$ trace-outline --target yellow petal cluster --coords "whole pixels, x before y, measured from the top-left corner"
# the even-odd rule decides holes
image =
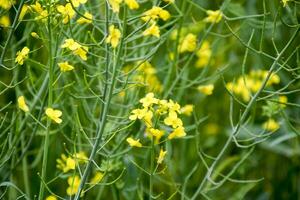
[[[140,8],[139,7],[139,5],[137,1],[135,0],[125,0],[125,3],[129,8],[130,9],[132,10]]]
[[[143,35],[146,36],[153,36],[159,38],[160,36],[160,30],[158,26],[157,26],[155,22],[153,23],[152,24],[152,25],[143,32]]]
[[[179,47],[179,52],[181,53],[188,52],[192,52],[196,49],[197,45],[197,36],[195,34],[189,33],[183,38],[183,39]]]
[[[160,149],[159,158],[158,156],[157,163],[160,164],[163,162],[163,161],[167,153],[167,151],[165,151],[162,149]]]
[[[203,94],[208,95],[212,95],[214,89],[214,85],[213,84],[210,84],[206,85],[201,85],[197,87],[197,90]]]
[[[274,119],[271,118],[269,119],[263,124],[263,128],[266,130],[274,132],[275,131],[280,128],[280,127],[279,123],[274,120]]]
[[[118,13],[120,9],[120,4],[121,4],[123,0],[110,0],[108,1],[114,13]]]
[[[21,65],[23,65],[24,61],[25,60],[29,57],[28,56],[30,49],[28,47],[24,47],[21,51],[18,51],[16,55],[15,62]]]
[[[75,194],[76,194],[77,191],[80,185],[80,181],[81,181],[80,177],[77,175],[73,177],[74,176],[72,176],[67,179],[68,185],[68,187],[66,191],[69,196],[71,196]]]
[[[80,17],[77,21],[78,24],[82,24],[87,23],[88,24],[92,23],[93,15],[91,13],[87,12],[85,12],[84,15],[84,17]]]
[[[74,55],[78,55],[82,60],[86,61],[87,59],[87,55],[86,55],[88,51],[88,47],[81,45],[72,39],[66,39],[62,45],[61,44],[61,48],[66,48],[70,50],[71,50]]]
[[[128,137],[126,140],[131,147],[140,147],[138,148],[142,147],[142,145],[139,141],[139,139],[136,140],[131,137]]]
[[[188,116],[191,116],[192,113],[194,108],[194,105],[190,104],[188,104],[184,106],[180,109],[180,113]]]
[[[212,53],[210,46],[210,43],[208,41],[204,41],[200,48],[199,49],[198,51],[197,49],[196,55],[198,59],[197,59],[196,63],[196,67],[199,68],[205,67],[209,63]]]
[[[10,26],[11,24],[10,19],[8,15],[3,15],[5,16],[1,16],[0,19],[0,27],[2,27],[6,28]]]
[[[17,102],[18,100],[18,107],[25,112],[28,112],[29,110],[29,108],[26,103],[25,100],[24,96],[19,96]]]
[[[110,43],[113,48],[116,48],[118,46],[120,38],[121,38],[121,34],[120,30],[113,25],[112,24],[109,28],[109,34],[107,38],[106,39],[106,43]]]
[[[62,62],[58,63],[58,65],[61,71],[64,72],[70,71],[74,69],[75,68],[71,65],[66,61],[67,62]]]
[[[45,112],[48,117],[56,123],[60,124],[62,121],[62,119],[60,118],[62,114],[63,113],[59,110],[55,110],[52,108],[47,108]]]
[[[222,19],[223,15],[221,11],[219,10],[214,11],[212,10],[207,10],[206,13],[208,15],[204,20],[204,22],[213,23],[219,23]]]
[[[72,3],[68,3],[64,6],[62,5],[58,5],[57,7],[57,11],[62,15],[63,19],[63,23],[66,24],[74,17],[76,13],[71,4]]]

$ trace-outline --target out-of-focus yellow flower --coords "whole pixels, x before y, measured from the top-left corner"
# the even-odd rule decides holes
[[[64,153],[63,155],[62,153],[61,158],[56,159],[57,164],[56,166],[57,168],[62,170],[65,173],[71,170],[74,170],[76,165],[76,161],[71,157],[67,157]]]
[[[22,50],[17,52],[15,62],[21,65],[23,65],[24,61],[24,60],[28,58],[28,56],[30,49],[28,47],[24,47]]]
[[[144,36],[151,36],[151,35],[156,37],[159,38],[160,36],[160,30],[158,26],[157,27],[156,23],[153,23],[150,27],[146,29],[143,33]]]
[[[49,196],[44,200],[57,200],[57,198],[53,195],[51,195]]]
[[[153,7],[145,12],[144,11],[144,16],[142,18],[143,21],[156,20],[160,18],[161,19],[165,21],[167,21],[170,17],[170,13],[166,10],[162,9],[161,7],[153,6]]]
[[[84,4],[88,1],[86,0],[71,0],[71,4],[72,3],[74,7],[78,7],[81,5],[79,4]]]
[[[103,179],[104,175],[102,172],[98,171],[94,173],[94,175],[90,181],[91,184],[97,184]]]
[[[287,7],[286,6],[289,0],[282,0],[283,6],[283,7]]]
[[[281,107],[284,108],[287,106],[285,105],[288,101],[288,98],[285,96],[279,96],[278,102],[279,101]]]
[[[112,24],[109,28],[109,34],[107,38],[106,39],[106,43],[110,43],[113,48],[116,48],[118,46],[120,38],[121,38],[121,34],[120,30],[113,25]]]
[[[198,60],[196,62],[196,67],[200,68],[204,67],[208,64],[212,54],[212,52],[210,48],[210,45],[208,41],[204,41],[200,48],[196,53],[196,54],[198,58]]]
[[[58,63],[58,67],[59,66],[61,71],[64,72],[70,71],[74,69],[75,68],[71,65],[66,61],[67,62],[64,62]]]
[[[31,5],[32,6],[28,7],[40,15],[34,19],[39,20],[41,19],[45,21],[48,16],[48,11],[43,9],[43,8],[40,3],[36,1],[35,4]]]
[[[74,55],[78,55],[81,59],[86,61],[87,60],[87,56],[86,55],[88,51],[88,47],[84,46],[81,45],[72,39],[66,39],[62,45],[61,44],[61,48],[67,48],[72,51]]]
[[[197,43],[197,39],[196,35],[195,35],[191,33],[190,33],[186,35],[183,39],[179,47],[179,52],[181,53],[188,52],[192,52],[196,49]]]
[[[131,115],[129,117],[130,120],[143,119],[146,114],[147,114],[148,110],[149,109],[143,108],[145,109],[135,109],[131,111]]]
[[[136,140],[130,137],[126,139],[126,140],[131,147],[140,147],[138,148],[142,147],[142,145],[139,141],[139,139]]]
[[[144,98],[140,99],[140,101],[138,102],[142,103],[142,104],[144,108],[148,108],[149,107],[153,105],[151,104],[156,104],[158,103],[158,99],[154,97],[154,93],[148,93]]]
[[[175,128],[179,127],[183,125],[182,120],[179,118],[178,117],[176,113],[177,112],[172,111],[170,112],[169,113],[168,118],[167,116],[164,120],[164,123],[169,126],[173,126],[171,127]]]
[[[206,95],[211,95],[212,94],[214,89],[214,85],[212,84],[208,84],[210,85],[202,85],[197,87],[197,90],[202,93]]]
[[[183,126],[180,126],[178,127],[171,133],[170,134],[168,137],[169,140],[170,138],[170,140],[174,138],[178,138],[186,136],[186,134]]]
[[[57,11],[62,14],[63,18],[63,23],[66,24],[74,17],[76,13],[71,4],[72,3],[68,3],[64,6],[62,5],[58,5],[57,7]]]
[[[29,6],[26,4],[24,4],[22,8],[21,12],[18,19],[19,21],[22,20],[27,13]]]
[[[190,116],[192,114],[194,107],[194,105],[190,104],[188,104],[184,106],[180,109],[180,113],[184,114],[185,115]]]
[[[63,113],[59,110],[55,110],[51,108],[47,108],[45,112],[48,117],[55,122],[59,124],[62,122],[62,118],[61,120],[60,118],[62,114]]]
[[[176,1],[174,0],[164,0],[164,2],[169,3],[174,3]]]
[[[165,151],[162,149],[160,149],[159,158],[158,156],[157,163],[160,164],[162,163],[164,159],[166,154],[167,154],[167,151]]]
[[[79,176],[76,175],[76,176],[69,177],[67,181],[69,186],[67,189],[67,191],[66,191],[69,196],[71,196],[75,194],[76,194],[77,191],[80,185],[80,181],[81,181],[79,177]]]
[[[0,0],[0,7],[4,9],[5,10],[9,10],[14,3],[15,5],[15,1],[13,0]]]
[[[146,134],[147,132],[150,137],[153,136],[155,137],[155,142],[156,144],[160,142],[159,141],[164,134],[164,131],[162,130],[152,128],[148,128],[147,130],[146,128]]]
[[[222,19],[223,14],[222,13],[220,10],[212,11],[214,10],[207,10],[206,12],[208,16],[204,19],[204,22],[215,23],[219,23]]]
[[[123,0],[109,0],[109,4],[110,4],[114,13],[118,13],[120,9],[120,4],[121,4]]]
[[[204,132],[209,135],[214,135],[218,134],[220,128],[219,128],[218,124],[214,123],[211,122],[211,123],[206,124],[205,128],[204,126]]]
[[[93,15],[91,13],[87,12],[85,12],[84,15],[84,17],[80,17],[77,21],[78,24],[82,24],[87,23],[87,24],[92,23]]]
[[[138,9],[139,7],[139,5],[137,1],[135,0],[125,0],[125,2],[130,9],[135,10],[133,9]]]
[[[25,100],[24,96],[19,96],[17,102],[18,100],[18,107],[25,112],[28,112],[29,110],[29,108],[26,103]]]
[[[37,39],[39,39],[39,35],[35,32],[31,32],[31,36]]]
[[[5,15],[1,17],[0,18],[0,26],[5,28],[10,26],[11,24],[9,16]]]
[[[280,127],[279,123],[274,120],[274,119],[271,118],[269,119],[263,124],[263,128],[266,130],[274,132],[275,131],[280,128]]]

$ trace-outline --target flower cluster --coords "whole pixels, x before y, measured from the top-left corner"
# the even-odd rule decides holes
[[[257,92],[261,86],[265,78],[267,77],[268,71],[264,70],[254,70],[247,74],[248,75],[238,77],[237,81],[235,82],[230,82],[226,84],[226,88],[231,92],[239,96],[246,102],[250,101],[251,93]],[[280,77],[276,74],[273,73],[268,81],[266,86],[272,86],[272,85],[280,83]]]
[[[181,108],[179,104],[171,100],[162,100],[155,98],[153,93],[148,93],[146,96],[138,101],[142,104],[142,108],[135,109],[131,111],[131,115],[129,117],[130,120],[136,120],[138,119],[145,123],[146,129],[146,135],[150,137],[150,138],[154,138],[156,143],[158,143],[162,137],[166,135],[165,132],[168,132],[168,130],[171,130],[166,138],[170,139],[184,137],[186,134],[182,121],[179,117],[180,112]],[[128,138],[127,141],[131,146],[140,147],[143,145],[139,141],[132,138]],[[168,126],[167,130],[159,129],[163,127]]]
[[[121,38],[121,34],[120,30],[113,25],[112,24],[109,28],[109,34],[106,39],[106,43],[110,43],[113,48],[116,48],[118,46],[120,38]]]
[[[88,159],[85,153],[86,152],[79,152],[72,155],[73,156],[68,156],[68,157],[64,154],[61,155],[61,158],[59,158],[56,160],[57,164],[57,168],[61,170],[65,173],[71,170],[75,170],[76,163],[80,164],[81,163],[86,163]]]
[[[25,60],[28,58],[28,53],[29,55],[30,49],[28,47],[24,47],[21,51],[18,51],[16,55],[15,62],[21,65],[23,65]]]
[[[214,11],[212,10],[207,10],[206,13],[208,15],[204,20],[204,22],[213,23],[218,23],[222,20],[223,16],[222,12],[219,10]]]
[[[70,50],[71,50],[74,55],[78,55],[82,60],[86,61],[87,59],[87,55],[86,55],[88,51],[88,47],[82,45],[75,41],[73,40],[75,39],[66,39],[62,45],[61,44],[61,48],[66,48]]]

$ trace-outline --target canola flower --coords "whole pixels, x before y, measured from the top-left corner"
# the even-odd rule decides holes
[[[206,13],[208,15],[204,20],[204,22],[213,23],[219,23],[222,19],[223,15],[221,11],[219,10],[214,11],[212,10],[207,10]]]
[[[80,185],[80,181],[81,181],[80,177],[77,175],[73,176],[75,177],[72,176],[67,179],[68,187],[66,191],[69,196],[71,196],[75,194],[76,194],[77,191]]]
[[[130,9],[132,10],[140,8],[139,7],[139,5],[137,1],[135,0],[125,0],[125,3],[129,8]]]
[[[87,59],[87,55],[86,55],[88,51],[88,47],[81,45],[72,39],[66,39],[62,45],[61,44],[61,48],[66,48],[70,50],[71,50],[74,55],[78,55],[82,60],[86,61]]]
[[[64,6],[62,5],[58,5],[57,7],[57,11],[62,15],[63,19],[63,23],[66,24],[74,17],[76,13],[71,4],[72,3],[68,3]]]
[[[168,11],[163,9],[163,8],[157,6],[153,6],[153,7],[145,12],[144,13],[142,18],[141,19],[146,22],[150,20],[154,20],[155,22],[155,20],[162,19],[163,21],[167,21],[170,17],[171,16],[169,12]]]
[[[96,172],[95,172],[94,176],[91,178],[90,183],[94,185],[99,183],[103,179],[104,175],[105,174],[99,171],[98,171]]]
[[[21,12],[19,16],[18,20],[21,21],[27,13],[27,12],[29,8],[30,7],[26,4],[24,4],[21,10]]]
[[[17,2],[14,0],[0,0],[0,7],[4,9],[5,10],[9,10],[12,6],[13,5]]]
[[[56,196],[52,195],[51,195],[45,198],[47,199],[44,200],[57,200]]]
[[[25,112],[29,112],[29,108],[26,103],[25,100],[24,96],[20,96],[20,98],[19,96],[17,100],[18,102],[18,107]]]
[[[287,101],[288,103],[288,98],[285,96],[279,96],[278,101],[280,104],[281,108],[285,108],[286,106]]]
[[[280,128],[280,127],[279,123],[274,120],[274,119],[271,118],[269,119],[262,125],[265,130],[269,131],[274,132]]]
[[[71,65],[66,61],[67,62],[62,62],[58,63],[58,65],[61,71],[64,72],[70,71],[74,69],[75,68]]]
[[[208,66],[212,53],[210,46],[210,43],[208,41],[204,41],[200,48],[199,49],[198,51],[197,49],[196,55],[198,58],[196,62],[196,67],[199,68],[205,67],[207,64]]]
[[[160,38],[160,30],[158,26],[157,27],[156,23],[152,23],[152,25],[143,32],[143,35],[146,36],[153,36],[159,38]]]
[[[290,0],[283,0],[281,1],[283,5],[283,7],[286,7],[288,3]]]
[[[142,145],[139,141],[139,139],[136,140],[131,137],[128,137],[126,140],[131,147],[140,147],[138,148],[142,147]]]
[[[38,34],[36,32],[32,32],[30,33],[33,38],[39,39],[40,38]]]
[[[64,153],[63,155],[62,153],[61,158],[56,159],[57,164],[56,167],[61,170],[65,173],[71,170],[75,170],[76,164],[86,163],[88,159],[85,153],[85,152],[80,151],[82,152],[79,152],[67,157]]]
[[[109,28],[109,34],[106,39],[106,43],[110,43],[113,48],[116,48],[118,46],[120,38],[121,38],[121,34],[120,30],[113,25],[112,24]]]
[[[23,65],[25,60],[28,58],[28,53],[29,55],[30,49],[28,47],[24,47],[22,50],[17,52],[16,55],[15,62],[19,64],[19,65]]]
[[[247,102],[250,100],[251,94],[257,92],[261,86],[265,78],[267,77],[268,71],[264,70],[253,70],[249,73],[244,76],[239,76],[236,82],[230,82],[226,84],[226,88],[231,92],[239,96],[243,99],[243,101]],[[265,86],[269,87],[276,84],[280,83],[280,77],[276,74],[273,73]]]
[[[186,115],[187,116],[191,116],[192,113],[194,108],[194,105],[190,104],[188,104],[184,106],[180,109],[180,113]]]
[[[0,19],[0,27],[2,27],[6,28],[10,26],[11,24],[10,19],[8,15],[3,15],[5,16],[1,16]]]
[[[180,110],[181,108],[179,104],[171,100],[162,100],[155,98],[154,93],[148,93],[145,97],[141,98],[139,102],[142,104],[142,108],[135,109],[131,111],[131,115],[129,117],[130,120],[140,120],[145,123],[146,129],[146,135],[150,137],[155,139],[155,143],[159,143],[159,141],[165,134],[166,131],[158,128],[164,124],[168,126],[173,130],[168,134],[168,139],[178,138],[183,137],[186,135],[182,120],[179,118]],[[156,121],[159,118],[160,122]],[[152,125],[155,124],[155,127]],[[155,121],[155,123],[152,122]]]
[[[52,108],[47,108],[45,112],[46,115],[52,120],[56,123],[60,124],[62,121],[62,119],[60,118],[62,114],[63,113],[59,110],[55,110]]]
[[[169,3],[174,3],[176,1],[174,0],[163,0],[164,2]]]
[[[118,13],[120,9],[120,4],[121,4],[123,0],[110,0],[108,1],[114,13]]]
[[[211,95],[213,94],[214,86],[213,84],[210,84],[206,85],[201,85],[197,87],[197,90],[203,94],[206,95]]]
[[[188,52],[192,52],[196,49],[197,45],[197,36],[195,34],[189,33],[183,38],[183,39],[180,45],[179,46],[179,52],[181,53]]]
[[[34,4],[29,7],[30,9],[40,15],[35,18],[37,20],[41,20],[45,21],[48,16],[48,12],[45,8],[44,10],[43,8],[39,2],[37,1],[36,0],[35,4]]]
[[[71,2],[75,8],[79,7],[82,3],[83,4],[87,3],[87,0],[71,0]]]
[[[165,151],[162,149],[160,149],[159,155],[157,159],[157,163],[160,164],[162,163],[167,153],[167,151]]]
[[[85,17],[80,17],[76,22],[79,24],[84,24],[84,23],[88,24],[92,23],[93,15],[91,13],[87,12],[85,12],[83,16]]]

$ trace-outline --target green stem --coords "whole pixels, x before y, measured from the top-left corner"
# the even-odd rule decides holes
[[[153,175],[154,169],[153,171],[154,165],[154,155],[155,157],[154,153],[155,155],[154,148],[154,139],[152,135],[151,140],[151,150],[150,165],[150,172],[149,187],[149,200],[152,200],[153,188]]]
[[[51,20],[51,16],[50,12],[51,6],[51,0],[49,0],[47,9],[49,14],[47,20],[48,32],[49,44],[48,42],[49,48],[49,73],[48,92],[48,107],[52,107],[53,99],[53,89],[52,91],[53,86],[54,70],[53,66],[52,39]],[[50,130],[51,121],[49,118],[47,121],[47,130],[44,143],[43,152],[42,170],[40,187],[39,198],[37,199],[42,200],[44,197],[44,190],[45,186],[44,186],[43,182],[45,182],[46,176],[48,157],[49,142]]]

